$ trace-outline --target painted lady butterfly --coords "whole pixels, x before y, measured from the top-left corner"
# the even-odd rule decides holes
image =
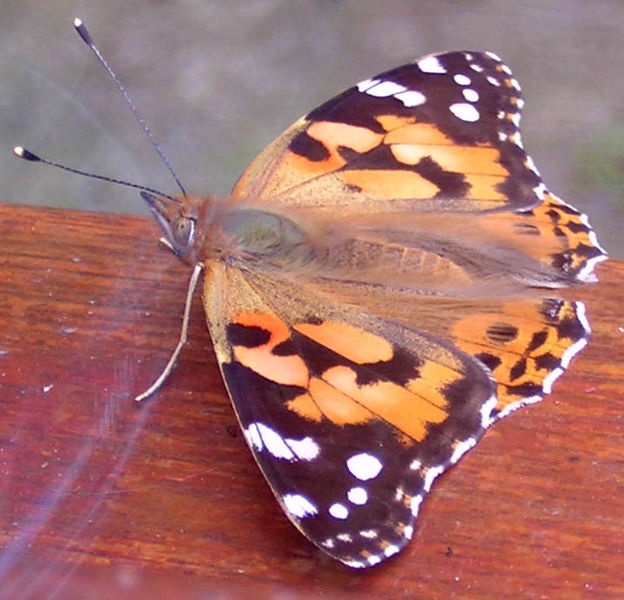
[[[242,429],[257,462],[287,516],[302,533],[328,554],[352,567],[370,567],[399,552],[413,536],[415,517],[434,480],[475,445],[490,424],[524,404],[539,401],[587,342],[590,331],[582,303],[558,299],[555,289],[594,280],[593,266],[606,257],[584,215],[549,193],[521,143],[519,124],[523,102],[518,82],[494,53],[452,52],[429,56],[359,83],[294,123],[250,164],[225,202],[187,197],[173,200],[144,194],[175,252],[190,263],[205,265],[204,304],[217,358]]]
[[[173,251],[185,261],[205,269],[204,304],[218,361],[244,435],[258,464],[288,518],[312,543],[350,567],[370,567],[399,552],[412,537],[418,510],[436,478],[476,444],[488,426],[519,407],[540,400],[588,341],[590,330],[582,303],[559,298],[556,289],[596,280],[592,268],[606,256],[585,216],[549,192],[522,146],[518,123],[523,103],[518,82],[495,54],[463,51],[432,55],[360,82],[293,124],[252,162],[225,201],[191,197],[170,198],[143,191]],[[23,159],[34,157],[20,148]]]

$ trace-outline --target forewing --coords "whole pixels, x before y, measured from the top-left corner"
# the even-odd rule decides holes
[[[477,52],[452,52],[429,56],[361,82],[300,119],[253,161],[234,188],[233,195],[242,198],[266,199],[273,203],[286,203],[290,209],[309,207],[331,210],[334,216],[371,211],[376,212],[443,211],[484,211],[505,208],[515,210],[529,209],[539,203],[539,176],[522,148],[519,130],[520,113],[523,103],[519,86],[508,68],[493,54]]]

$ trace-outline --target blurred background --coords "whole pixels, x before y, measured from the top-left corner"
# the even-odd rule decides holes
[[[135,192],[15,160],[10,150],[17,143],[56,161],[175,193],[175,186],[111,82],[72,28],[72,18],[81,17],[132,96],[189,192],[201,195],[225,195],[254,155],[298,117],[359,80],[433,51],[457,49],[490,49],[505,59],[521,84],[527,101],[523,122],[524,142],[549,187],[566,201],[589,213],[602,243],[613,256],[624,257],[624,52],[624,3],[617,0],[576,1],[446,0],[316,0],[230,0],[226,1],[96,0],[0,0],[0,118],[2,202],[36,204],[118,212],[143,212],[142,202]]]

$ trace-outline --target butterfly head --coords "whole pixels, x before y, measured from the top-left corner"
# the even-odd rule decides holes
[[[164,234],[165,238],[173,252],[182,259],[192,264],[197,263],[200,257],[198,249],[200,245],[199,234],[202,225],[211,211],[212,202],[206,199],[200,199],[191,197],[175,198],[159,196],[143,191],[141,195],[155,217]]]

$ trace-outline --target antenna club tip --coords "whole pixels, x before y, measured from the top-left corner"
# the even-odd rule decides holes
[[[73,23],[76,31],[82,39],[86,44],[93,48],[94,45],[93,40],[87,28],[84,24],[82,20],[78,18],[75,18]]]
[[[20,146],[14,146],[13,151],[14,155],[22,159],[35,162],[41,161],[40,157],[36,155],[28,150]]]

